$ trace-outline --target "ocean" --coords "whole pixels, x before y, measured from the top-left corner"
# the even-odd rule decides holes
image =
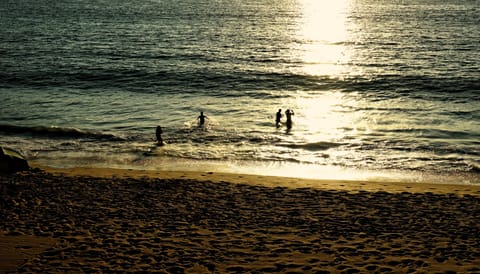
[[[426,181],[480,184],[480,6],[477,0],[206,0],[56,0],[5,0],[0,2],[0,100],[0,144],[20,151],[31,161],[51,167],[72,167],[85,166],[158,170],[168,169],[236,172],[314,178]],[[284,125],[286,109],[294,110],[292,129],[275,126],[275,112],[282,110]],[[156,146],[155,127],[162,126],[165,146]],[[201,111],[207,116],[207,124],[200,128],[196,121]]]

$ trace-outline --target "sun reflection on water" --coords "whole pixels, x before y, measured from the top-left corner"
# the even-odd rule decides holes
[[[345,110],[349,104],[355,102],[347,102],[343,94],[339,92],[334,91],[313,95],[307,95],[296,98],[295,104],[299,111],[295,118],[295,127],[304,132],[302,135],[305,142],[309,143],[322,142],[343,142],[343,140],[348,139],[350,135],[355,134],[356,125],[359,121],[361,114]]]
[[[297,45],[292,54],[297,57],[299,66],[293,72],[301,75],[318,76],[320,81],[325,78],[341,79],[353,73],[351,63],[351,59],[353,55],[352,40],[353,35],[351,32],[354,28],[351,14],[353,10],[353,0],[297,0],[300,17],[297,22]],[[351,112],[351,107],[357,103],[349,101],[341,91],[332,89],[333,90],[323,90],[303,92],[299,92],[296,97],[291,103],[291,107],[296,108],[294,131],[298,133],[296,141],[311,143],[323,142],[330,143],[341,143],[351,139],[356,133],[357,122],[361,121],[360,113]],[[322,153],[319,157],[324,157]]]
[[[302,65],[300,69],[300,73],[317,76],[321,75],[335,77],[340,77],[349,71],[346,65],[350,60],[351,50],[346,42],[349,40],[348,23],[348,15],[351,9],[350,0],[334,0],[330,1],[306,0],[299,1],[302,16],[298,23],[298,38],[300,42],[298,49]]]
[[[340,42],[345,40],[348,34],[345,28],[349,6],[349,0],[317,1],[319,0],[300,0],[303,16],[300,22],[302,26],[300,33],[307,40],[331,42]]]

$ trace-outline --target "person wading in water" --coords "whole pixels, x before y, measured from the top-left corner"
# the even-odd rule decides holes
[[[197,119],[198,119],[199,123],[200,128],[201,127],[204,126],[205,122],[205,119],[208,117],[204,115],[203,112],[201,112]]]
[[[276,114],[276,120],[275,118],[276,126],[278,129],[281,125],[280,122],[281,124],[282,112],[281,114],[281,110],[280,108]]]
[[[157,126],[156,129],[156,135],[157,143],[159,146],[163,146],[164,144],[161,134],[163,133],[161,126]]]
[[[295,115],[294,114],[293,110],[286,109],[288,110],[285,111],[286,119],[286,123],[287,129],[291,129],[292,128],[292,124],[293,124],[291,116]]]

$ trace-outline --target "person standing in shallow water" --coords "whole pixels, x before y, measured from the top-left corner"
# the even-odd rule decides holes
[[[205,119],[208,117],[204,115],[203,112],[201,112],[197,119],[199,120],[199,126],[204,126],[205,122]]]
[[[161,127],[162,126],[157,126],[156,129],[156,134],[157,144],[161,146],[165,145],[164,144],[161,134],[163,133],[163,131]]]
[[[292,127],[292,122],[293,124],[291,116],[295,115],[294,114],[293,110],[286,109],[288,110],[285,111],[286,119],[286,123],[287,129],[291,129]]]
[[[280,108],[276,114],[276,118],[275,123],[276,121],[276,127],[279,128],[280,126],[280,124],[282,116],[281,110]]]

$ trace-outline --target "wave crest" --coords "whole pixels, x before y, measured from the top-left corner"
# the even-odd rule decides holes
[[[114,141],[124,140],[122,137],[116,136],[112,134],[93,131],[83,130],[75,128],[62,127],[50,126],[21,126],[1,124],[0,127],[0,132],[8,133],[13,134],[25,134],[55,138],[55,137],[60,138],[89,138]]]
[[[326,142],[320,141],[322,142],[304,143],[297,144],[293,143],[284,143],[278,144],[278,146],[287,147],[287,148],[296,149],[302,149],[312,151],[321,151],[336,147],[343,145],[342,143],[330,142]]]

